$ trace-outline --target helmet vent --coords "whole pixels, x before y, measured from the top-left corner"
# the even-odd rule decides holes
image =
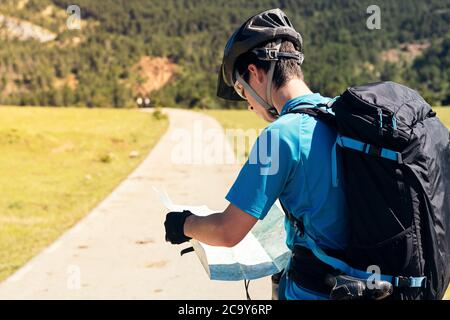
[[[273,25],[278,26],[283,26],[286,24],[281,20],[280,16],[274,13],[268,13],[267,16],[268,20],[272,20]]]
[[[286,21],[287,25],[293,28],[293,26],[291,22],[287,16],[283,16],[284,20]]]

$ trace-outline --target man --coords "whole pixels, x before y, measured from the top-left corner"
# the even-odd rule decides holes
[[[268,142],[267,155],[257,161],[247,161],[226,197],[230,203],[224,212],[205,217],[199,217],[186,212],[170,212],[166,218],[166,240],[176,245],[194,238],[209,245],[231,247],[239,243],[259,220],[263,219],[278,198],[287,211],[305,223],[301,226],[294,225],[286,219],[287,245],[294,253],[285,274],[285,287],[280,294],[288,299],[327,299],[329,295],[326,278],[334,270],[318,261],[306,247],[305,230],[323,250],[338,256],[346,245],[346,224],[344,196],[341,187],[332,185],[331,155],[336,133],[325,124],[308,115],[290,113],[295,110],[329,103],[331,99],[312,92],[304,82],[301,67],[303,60],[303,45],[301,37],[284,13],[278,8],[255,15],[242,25],[230,38],[225,49],[217,96],[231,100],[246,100],[251,110],[270,123],[256,142],[251,155],[258,154],[258,146]]]

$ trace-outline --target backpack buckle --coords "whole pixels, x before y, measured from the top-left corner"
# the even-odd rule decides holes
[[[395,286],[401,288],[411,287],[410,286],[410,279],[407,277],[400,276],[395,278]]]
[[[394,285],[397,287],[402,288],[410,288],[425,287],[426,285],[426,277],[411,277],[397,276],[399,277],[395,277]]]
[[[380,157],[381,155],[382,148],[377,147],[370,144],[365,144],[364,147],[364,152],[367,154],[374,156],[376,156]]]

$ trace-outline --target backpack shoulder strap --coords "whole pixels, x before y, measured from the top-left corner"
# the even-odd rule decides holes
[[[306,114],[315,118],[322,121],[329,126],[334,129],[337,129],[337,123],[334,115],[331,113],[322,108],[319,107],[324,106],[328,108],[329,108],[329,105],[323,104],[315,105],[307,103],[306,103],[302,105],[306,106],[304,107],[293,110],[289,110],[286,114]],[[306,107],[308,105],[312,106],[310,107]]]

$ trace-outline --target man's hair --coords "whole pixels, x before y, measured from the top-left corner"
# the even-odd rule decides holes
[[[303,73],[301,67],[296,59],[281,59],[276,62],[274,71],[273,84],[275,89],[278,89],[285,85],[288,81],[295,78],[304,79]],[[252,51],[240,55],[236,62],[236,69],[243,79],[248,82],[249,78],[248,65],[253,64],[259,69],[263,69],[266,73],[269,71],[271,62],[259,60]],[[280,52],[295,52],[296,50],[293,43],[289,41],[283,41],[280,48]],[[275,47],[275,42],[270,42],[257,47]]]

